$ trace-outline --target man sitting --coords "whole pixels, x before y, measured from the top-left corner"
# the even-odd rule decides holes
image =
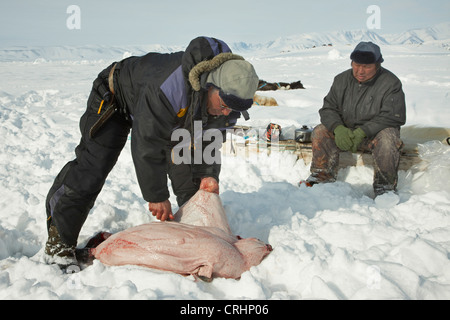
[[[379,46],[370,42],[360,42],[350,56],[352,68],[336,76],[329,93],[324,99],[323,107],[319,111],[321,122],[314,130],[312,134],[312,147],[313,157],[311,165],[311,176],[304,182],[309,186],[319,183],[332,182],[336,181],[339,161],[339,152],[346,151],[357,152],[358,150],[371,152],[374,160],[374,176],[373,187],[376,196],[396,189],[398,177],[398,168],[400,157],[400,149],[403,143],[400,138],[400,127],[405,124],[406,116],[405,96],[402,87],[401,81],[391,72],[381,66],[383,59]]]

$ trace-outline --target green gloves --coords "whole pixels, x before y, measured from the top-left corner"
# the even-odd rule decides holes
[[[352,148],[353,144],[352,140],[354,137],[353,131],[343,125],[339,125],[334,131],[335,137],[335,142],[338,148],[344,151],[348,151]]]
[[[334,131],[335,137],[335,142],[338,148],[344,151],[352,151],[353,153],[357,152],[357,149],[366,136],[365,132],[360,128],[358,128],[353,131],[343,125],[339,125]]]
[[[352,152],[355,153],[357,152],[357,149],[366,136],[365,132],[360,128],[358,128],[353,131],[354,139],[353,137],[353,141]]]

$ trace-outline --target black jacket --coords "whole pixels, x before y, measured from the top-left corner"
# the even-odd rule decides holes
[[[374,78],[364,83],[359,83],[354,77],[351,69],[344,72],[336,76],[332,86],[328,94],[324,99],[324,105],[319,111],[321,119],[321,123],[325,125],[327,129],[333,132],[338,125],[344,125],[349,128],[353,129],[359,127],[364,131],[369,139],[373,139],[379,131],[389,127],[398,128],[406,123],[406,114],[405,97],[400,80],[391,72],[384,68],[380,68]]]
[[[178,52],[169,54],[151,53],[141,57],[131,57],[123,60],[117,64],[114,76],[114,88],[117,102],[121,108],[125,108],[132,120],[131,148],[138,181],[145,200],[149,202],[162,202],[169,198],[169,192],[167,186],[167,162],[171,159],[166,159],[167,149],[173,146],[171,142],[171,136],[174,129],[182,127],[192,131],[192,120],[202,120],[203,129],[214,127],[219,128],[235,124],[238,115],[232,114],[228,117],[209,117],[206,112],[206,100],[207,90],[203,89],[198,92],[193,90],[188,80],[189,71],[200,62],[211,59],[221,52],[232,52],[225,43],[216,39],[204,37],[199,37],[192,41],[184,52]],[[198,180],[203,177],[212,176],[218,180],[220,169],[220,164],[214,164],[210,165],[204,163],[193,166],[193,179]]]

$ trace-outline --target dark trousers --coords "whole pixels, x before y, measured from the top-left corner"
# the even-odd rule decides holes
[[[396,189],[398,177],[398,169],[402,144],[399,130],[394,128],[386,128],[378,133],[372,140],[366,138],[358,147],[359,150],[371,153],[374,161],[374,175],[373,186],[376,194]],[[313,130],[312,137],[312,150],[313,156],[311,166],[311,179],[315,182],[331,182],[336,180],[339,162],[339,153],[343,151],[336,146],[334,139],[334,134],[327,129],[324,125],[320,124]]]
[[[51,224],[55,225],[64,243],[68,245],[76,245],[79,233],[103,186],[108,175],[114,166],[127,140],[132,124],[119,113],[114,114],[102,128],[97,132],[93,138],[89,138],[89,130],[100,117],[98,113],[103,94],[108,89],[103,82],[100,86],[94,87],[88,100],[87,109],[80,120],[81,140],[75,151],[76,159],[67,163],[57,176],[48,194],[46,202],[47,224],[48,229]],[[189,199],[198,190],[198,186],[192,182],[190,165],[184,165],[176,166],[168,162],[168,171],[174,192],[177,196],[177,201],[180,206]],[[102,109],[107,109],[104,105]]]

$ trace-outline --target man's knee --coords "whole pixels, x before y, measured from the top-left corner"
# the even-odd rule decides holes
[[[313,141],[316,140],[322,140],[325,138],[332,138],[332,134],[323,124],[319,124],[314,128],[311,136]]]
[[[392,128],[387,128],[380,131],[372,142],[372,149],[382,149],[383,152],[396,151],[400,150],[403,144],[400,138],[400,133],[398,129]]]

